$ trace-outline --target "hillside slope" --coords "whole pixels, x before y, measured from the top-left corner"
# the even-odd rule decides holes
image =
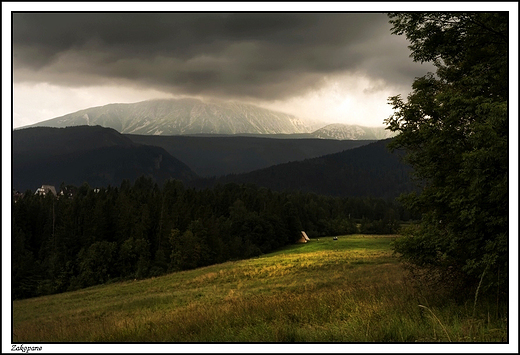
[[[291,161],[297,161],[321,156],[334,153],[368,144],[374,141],[358,140],[303,139],[290,139],[232,136],[213,136],[209,137],[195,136],[161,136],[139,135],[124,135],[136,143],[162,147],[172,155],[189,165],[199,176],[208,177],[244,173]]]
[[[12,305],[13,315],[13,341],[19,343],[64,342],[70,352],[70,342],[139,342],[143,352],[153,351],[154,343],[191,343],[193,347],[198,344],[232,343],[297,343],[319,343],[322,350],[329,343],[360,343],[364,348],[371,347],[376,352],[381,349],[381,343],[425,342],[430,349],[435,342],[444,347],[449,342],[495,342],[495,347],[508,341],[508,320],[489,303],[490,307],[477,307],[477,317],[471,315],[466,304],[456,304],[448,299],[443,303],[428,290],[423,293],[424,301],[437,300],[435,312],[442,321],[442,326],[422,308],[417,306],[417,291],[409,281],[405,268],[392,253],[391,245],[394,236],[353,235],[339,237],[337,241],[330,238],[313,239],[310,243],[290,246],[279,251],[247,260],[225,263],[148,279],[114,283],[55,295],[14,301]],[[90,345],[80,344],[83,350]]]
[[[28,189],[34,190],[43,184],[54,185],[57,189],[62,182],[78,186],[85,182],[97,187],[112,185],[118,185],[125,179],[132,181],[143,175],[152,177],[156,182],[161,183],[168,179],[172,178],[189,181],[198,176],[186,165],[172,156],[162,148],[137,144],[112,129],[96,126],[92,127],[83,126],[79,127],[57,128],[37,127],[13,131],[13,188],[22,192]]]
[[[398,152],[391,153],[387,148],[388,140],[383,140],[357,148],[316,158],[282,164],[244,174],[229,175],[216,179],[207,180],[197,182],[201,185],[223,184],[231,182],[240,183],[252,183],[275,190],[303,191],[334,196],[367,196],[385,198],[394,198],[404,192],[412,191],[414,186],[409,175],[411,171],[410,167],[401,162]]]
[[[394,290],[401,286],[395,282],[402,275],[389,247],[392,238],[364,239],[360,235],[334,241],[330,238],[301,245],[294,245],[277,252],[252,259],[225,263],[148,279],[115,283],[54,295],[13,302],[14,341],[21,342],[96,342],[112,341],[167,342],[288,341],[280,332],[305,322],[310,341],[325,340],[324,336],[337,325],[327,325],[329,318],[317,304],[327,304],[336,321],[343,307],[350,307],[345,298],[350,292],[343,292],[340,300],[336,290],[355,290],[352,281],[372,281],[377,291],[383,288],[374,281],[387,277],[384,285]],[[330,271],[339,267],[340,271],[349,277],[339,279]],[[355,299],[361,301],[367,294],[360,290]],[[36,331],[34,324],[44,327],[45,332]],[[82,313],[78,318],[78,308]],[[372,264],[365,264],[368,259]],[[261,324],[262,328],[254,329]]]

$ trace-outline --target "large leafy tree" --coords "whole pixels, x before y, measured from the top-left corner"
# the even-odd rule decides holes
[[[406,101],[399,96],[389,98],[395,112],[386,122],[390,130],[399,133],[390,146],[394,149],[400,148],[406,151],[406,160],[413,166],[415,176],[422,185],[421,192],[402,197],[407,205],[422,212],[421,226],[396,244],[396,249],[406,259],[416,265],[431,267],[444,277],[451,275],[458,289],[464,286],[483,291],[493,286],[506,290],[502,285],[507,278],[508,240],[508,13],[393,13],[389,15],[393,34],[405,35],[410,42],[411,56],[415,62],[433,62],[437,71],[416,79]]]

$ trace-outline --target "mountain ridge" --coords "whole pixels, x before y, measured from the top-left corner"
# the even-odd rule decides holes
[[[394,133],[389,131],[384,127],[369,127],[357,125],[350,125],[338,123],[334,123],[325,126],[311,133],[311,135],[316,138],[326,139],[347,140],[358,140],[375,139],[377,140],[390,138],[395,135]]]
[[[275,137],[256,136],[188,136],[157,136],[124,134],[135,143],[158,146],[163,148],[173,156],[189,165],[191,169],[201,177],[221,176],[233,173],[244,173],[291,161],[297,161],[334,153],[372,143],[374,140],[350,140],[312,139],[287,139]]]
[[[274,111],[252,105],[232,102],[205,102],[199,99],[185,98],[183,99],[158,99],[125,104],[110,104],[86,109],[37,123],[26,127],[46,126],[55,127],[60,127],[84,125],[99,125],[114,129],[121,133],[132,134],[155,135],[219,134],[237,134],[242,133],[265,134],[311,133],[312,127],[302,120],[292,115]]]
[[[92,186],[100,187],[111,185],[120,185],[124,178],[131,181],[143,176],[149,176],[156,182],[160,184],[169,179],[178,179],[186,182],[198,177],[186,164],[171,156],[167,151],[160,147],[143,145],[136,143],[112,129],[99,126],[80,126],[63,128],[34,127],[13,131],[12,174],[13,179],[12,188],[22,192],[29,189],[33,191],[43,184],[53,185],[57,187],[63,182],[68,185],[80,185],[85,182]]]
[[[216,178],[202,178],[189,167],[190,161],[182,162],[162,147],[140,144],[110,128],[80,126],[64,128],[33,127],[13,132],[13,189],[18,191],[33,190],[42,185],[58,186],[62,183],[78,186],[86,182],[91,186],[100,187],[111,185],[118,186],[124,180],[134,181],[142,176],[147,176],[160,185],[169,179],[177,179],[195,188],[207,188],[219,184],[235,183],[242,184],[253,184],[276,190],[294,190],[333,196],[368,196],[386,198],[393,198],[401,193],[413,190],[409,176],[410,168],[399,160],[399,153],[390,153],[386,147],[389,140],[382,140],[371,143],[352,141],[348,144],[361,144],[340,152],[303,160],[283,163],[241,174],[230,174]],[[284,151],[290,148],[278,146],[288,141],[264,138],[275,150]],[[244,149],[244,159],[254,156],[253,149]],[[210,151],[222,149],[214,144]],[[202,143],[195,141],[196,146]],[[233,155],[228,159],[235,159]]]
[[[172,136],[177,135],[243,135],[266,136],[283,136],[288,139],[297,138],[312,138],[346,140],[366,140],[383,139],[388,137],[388,132],[382,127],[366,127],[354,125],[338,124],[320,124],[299,118],[293,115],[264,108],[249,104],[233,102],[205,101],[193,98],[184,98],[180,99],[159,99],[130,103],[115,103],[85,109],[23,127],[65,127],[85,125],[90,126],[99,125],[103,127],[111,128],[123,134]]]
[[[284,163],[242,174],[232,174],[212,179],[204,179],[194,180],[190,183],[198,187],[209,187],[219,184],[235,183],[240,184],[253,184],[271,189],[275,191],[295,191],[310,192],[322,195],[342,197],[366,196],[392,199],[404,193],[413,191],[417,189],[410,176],[412,168],[401,161],[402,151],[389,152],[387,145],[393,138],[390,138],[340,152],[303,160]]]

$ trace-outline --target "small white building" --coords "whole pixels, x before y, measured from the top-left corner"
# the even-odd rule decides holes
[[[42,185],[41,187],[36,190],[35,195],[37,194],[39,195],[46,196],[49,192],[53,194],[55,196],[57,196],[56,190],[54,186],[50,185]]]

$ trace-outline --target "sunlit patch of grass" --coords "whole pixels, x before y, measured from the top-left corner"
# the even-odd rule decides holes
[[[225,263],[150,279],[117,283],[56,295],[13,302],[13,341],[18,342],[123,342],[127,341],[148,342],[392,342],[505,341],[507,334],[507,322],[497,317],[477,318],[469,317],[471,311],[449,303],[445,308],[429,307],[408,282],[406,271],[392,255],[390,244],[394,237],[356,236],[340,236],[336,242],[332,238],[313,240],[308,244],[291,246],[277,252],[248,260]],[[420,308],[421,303],[430,309]]]

